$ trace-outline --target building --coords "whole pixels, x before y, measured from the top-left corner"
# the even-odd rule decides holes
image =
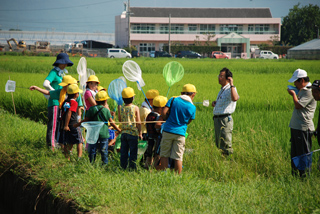
[[[320,58],[320,39],[312,39],[314,40],[309,41],[298,46],[292,48],[287,51],[287,58],[290,59],[312,59],[319,60]]]
[[[130,36],[130,43],[137,47],[141,55],[146,55],[149,51],[160,50],[165,46],[169,44],[169,39],[171,45],[178,44],[189,45],[200,44],[204,44],[207,40],[214,41],[221,47],[221,51],[229,53],[233,57],[245,57],[250,56],[250,48],[255,48],[258,44],[265,43],[271,43],[271,40],[280,40],[281,18],[272,18],[271,12],[269,8],[161,8],[139,7],[130,7],[130,13],[125,11],[120,15],[115,17],[115,45],[121,47],[128,46]],[[130,34],[128,34],[128,26],[130,26]]]
[[[48,41],[52,45],[63,45],[67,43],[74,43],[75,41],[92,40],[98,41],[106,43],[114,44],[114,33],[90,33],[68,32],[55,32],[47,31],[43,32],[37,31],[0,31],[0,44],[6,44],[8,39],[14,38],[17,40],[21,40],[25,41],[27,45],[34,45],[38,41]]]

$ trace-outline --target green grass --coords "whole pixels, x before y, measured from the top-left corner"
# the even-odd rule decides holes
[[[313,155],[313,166],[311,176],[302,181],[291,176],[290,159],[290,130],[288,126],[294,106],[291,97],[286,90],[287,82],[296,68],[306,69],[311,80],[319,79],[319,61],[231,60],[178,60],[184,65],[186,72],[182,80],[171,88],[169,96],[178,95],[184,83],[195,83],[198,92],[194,101],[199,102],[205,99],[215,100],[220,88],[217,78],[219,70],[226,66],[234,72],[234,81],[240,96],[234,118],[233,146],[235,152],[232,158],[225,159],[215,147],[212,114],[212,107],[197,106],[196,120],[191,123],[188,128],[189,135],[186,144],[187,151],[184,156],[183,171],[181,177],[168,172],[148,172],[140,169],[136,172],[122,171],[119,166],[119,158],[115,157],[106,168],[100,167],[100,156],[92,166],[89,162],[86,153],[81,161],[77,161],[75,156],[70,163],[59,152],[55,153],[45,150],[45,125],[17,117],[5,111],[0,111],[0,120],[1,126],[0,139],[1,163],[18,162],[16,173],[27,174],[35,182],[45,182],[53,189],[52,193],[58,197],[75,200],[81,208],[102,213],[313,213],[320,212],[320,178],[320,174],[317,168],[318,152]],[[3,60],[9,61],[22,59],[22,67],[27,60],[42,59],[38,57],[0,57],[0,87],[4,88],[8,76],[20,86],[41,85],[49,70],[54,58],[43,57],[47,64],[44,72],[16,72],[14,65],[3,68]],[[41,118],[46,110],[46,100],[40,93],[18,88],[13,94],[19,113],[34,119]],[[143,72],[143,78],[146,83],[144,91],[153,88],[159,89],[161,95],[166,95],[168,89],[161,73],[161,68],[170,60],[162,59],[138,59],[137,62],[149,72]],[[107,87],[112,80],[121,76],[121,65],[125,60],[94,59],[89,57],[88,61],[94,65],[102,86]],[[12,113],[11,93],[0,92],[1,93],[0,106]],[[127,81],[127,84],[135,89],[137,95],[134,102],[139,105],[143,100],[143,94],[137,90],[136,84]],[[313,149],[319,148],[317,141],[313,139]],[[119,67],[119,72],[114,72],[111,68]],[[74,69],[71,74],[78,77]],[[30,65],[31,70],[38,70]],[[105,69],[110,67],[112,73]],[[147,69],[153,67],[154,71]],[[110,99],[109,104],[114,105]],[[317,110],[315,118],[319,115]],[[79,60],[74,58],[74,63]]]

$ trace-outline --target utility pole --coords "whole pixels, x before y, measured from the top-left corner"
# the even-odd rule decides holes
[[[169,45],[169,51],[168,49],[170,55],[171,53],[171,41],[170,37],[171,33],[171,14],[169,14],[169,32],[168,39],[169,37],[169,42],[168,47]]]
[[[130,33],[130,0],[128,0],[127,10],[128,20],[128,46],[131,52],[131,48]]]

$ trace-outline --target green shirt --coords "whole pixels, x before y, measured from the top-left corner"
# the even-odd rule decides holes
[[[89,118],[90,121],[97,121],[108,122],[111,117],[111,114],[109,110],[101,105],[96,105],[98,106],[92,106],[86,113],[86,118]],[[99,138],[109,138],[109,134],[108,125],[106,122],[102,127],[99,134]],[[97,111],[99,111],[102,107],[102,110],[93,118]]]
[[[50,83],[51,87],[55,89],[55,90],[59,89],[63,89],[61,88],[63,87],[58,84],[62,82],[62,78],[63,77],[59,76],[59,72],[53,68],[50,72],[48,76],[47,76],[45,80],[48,80]]]
[[[60,89],[56,90],[50,91],[50,97],[48,103],[48,107],[55,106],[59,106],[59,101],[60,93],[62,89]],[[78,104],[78,108],[79,107],[83,106],[82,99],[81,100],[81,95],[79,94],[78,98],[76,100]]]

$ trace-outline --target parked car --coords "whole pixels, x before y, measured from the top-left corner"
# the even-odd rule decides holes
[[[176,57],[179,58],[199,58],[203,57],[198,53],[193,51],[179,51],[176,53]]]
[[[229,56],[223,52],[219,51],[213,51],[212,54],[211,58],[222,59],[220,58],[225,59],[229,59]]]
[[[154,58],[155,56],[155,51],[150,51],[149,54],[150,57]]]
[[[132,50],[134,51],[131,51],[132,58],[139,57],[140,57],[139,52],[136,50]]]
[[[273,53],[272,51],[266,50],[262,50],[261,49],[259,58],[270,59],[279,59],[279,58],[278,54]]]
[[[155,57],[168,57],[168,58],[172,57],[170,54],[164,51],[155,51]]]
[[[131,54],[126,51],[127,50],[114,48],[110,48],[108,49],[107,50],[107,57],[110,58],[130,58],[132,57]]]

